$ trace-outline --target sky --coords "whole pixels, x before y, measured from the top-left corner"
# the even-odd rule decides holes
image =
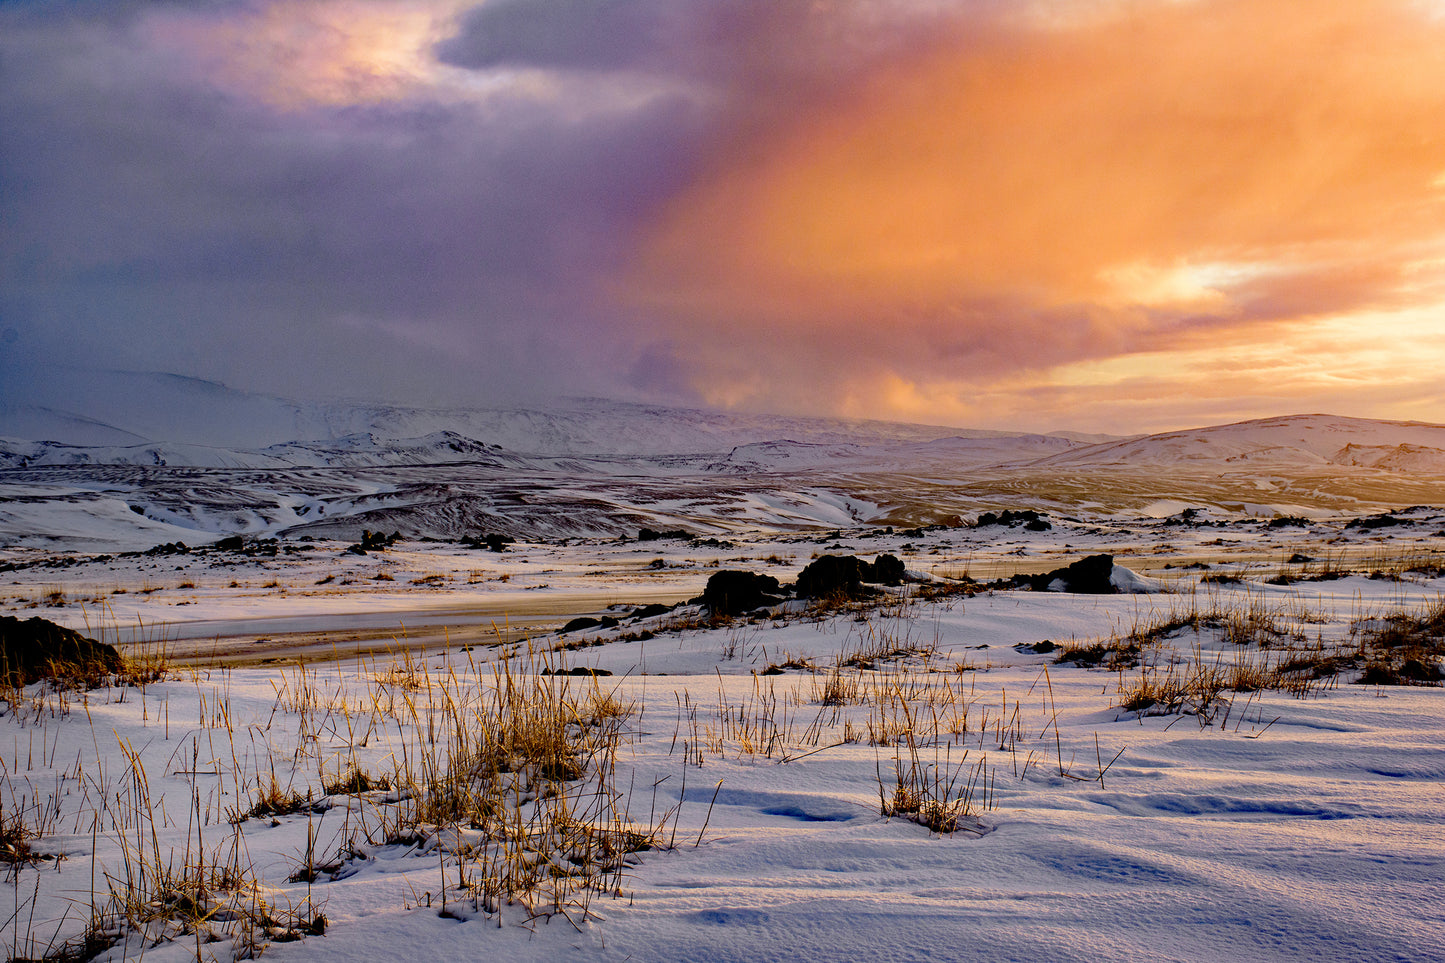
[[[0,379],[19,386],[54,364],[172,372],[296,398],[376,398],[412,404],[487,405],[577,396],[997,428],[1137,433],[1305,411],[1445,423],[1445,7],[1435,0],[701,0],[0,0]]]

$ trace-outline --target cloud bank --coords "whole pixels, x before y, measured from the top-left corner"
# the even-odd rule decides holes
[[[1445,25],[1437,7],[1412,0],[1323,0],[1306,10],[1284,0],[998,3],[981,0],[689,0],[228,0],[216,3],[87,4],[55,1],[0,5],[0,375],[51,360],[176,371],[260,390],[460,404],[581,394],[1019,427],[1133,430],[1306,408],[1445,421],[1437,380],[1445,324]]]
[[[1445,216],[1445,29],[1416,3],[1322,2],[1303,15],[1297,5],[1273,0],[1120,5],[1063,23],[1002,19],[967,24],[924,56],[877,70],[867,87],[830,109],[773,133],[770,146],[679,194],[655,224],[629,287],[640,315],[664,317],[675,338],[681,326],[722,394],[775,395],[784,366],[834,386],[835,400],[869,396],[879,386],[1030,391],[1050,408],[1049,373],[1075,362],[1186,351],[1209,345],[1224,364],[1230,349],[1273,339],[1285,350],[1303,322],[1371,311],[1382,341],[1393,335],[1381,312],[1440,304]],[[719,351],[728,340],[771,346],[774,365]],[[1128,384],[1091,386],[1099,396],[1133,393],[1161,371],[1142,366]]]

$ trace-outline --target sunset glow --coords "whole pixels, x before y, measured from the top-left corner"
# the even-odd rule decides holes
[[[1445,215],[1435,173],[1445,164],[1445,29],[1411,4],[1342,2],[1313,6],[1253,1],[1136,5],[1077,27],[965,29],[918,61],[890,65],[854,96],[787,130],[671,203],[649,238],[633,290],[642,308],[694,329],[700,366],[740,329],[842,376],[833,400],[875,383],[886,400],[902,380],[916,385],[908,416],[938,405],[981,415],[967,400],[980,385],[1009,393],[1016,408],[1061,388],[1137,392],[1136,379],[1177,381],[1198,400],[1254,394],[1284,404],[1327,402],[1339,384],[1304,372],[1357,365],[1360,339],[1326,340],[1311,332],[1367,326],[1369,340],[1397,363],[1374,366],[1383,393],[1444,357],[1385,312],[1410,307],[1426,326],[1445,327],[1441,262]],[[1293,358],[1288,379],[1218,378],[1235,354],[1261,351]]]
[[[98,363],[161,367],[272,391],[298,384],[337,394],[360,378],[396,396],[454,402],[565,392],[804,413],[841,413],[996,427],[1129,431],[1304,409],[1445,421],[1435,377],[1445,358],[1445,16],[1419,0],[1223,0],[977,4],[489,0],[267,0],[211,7],[141,6],[91,21],[44,0],[0,12],[9,137],[0,319],[28,364],[86,344]],[[262,347],[284,341],[304,349],[279,363]]]

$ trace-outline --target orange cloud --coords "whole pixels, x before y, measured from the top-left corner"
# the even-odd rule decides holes
[[[1439,301],[1445,218],[1445,20],[1412,0],[1196,0],[1118,4],[1089,19],[965,22],[926,53],[883,67],[840,102],[819,103],[809,116],[774,125],[714,160],[710,175],[677,198],[654,222],[618,295],[632,311],[662,328],[692,366],[704,396],[771,405],[796,389],[776,385],[806,380],[817,408],[898,377],[925,387],[966,376],[976,385],[1081,359],[1156,352],[1201,339],[1225,342],[1246,327]]]

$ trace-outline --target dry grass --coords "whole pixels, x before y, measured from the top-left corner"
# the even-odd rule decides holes
[[[840,662],[826,675],[821,683],[814,681],[815,693],[813,699],[820,705],[830,707],[839,707],[856,704],[865,701],[865,685],[860,673],[843,673],[843,666]]]
[[[69,776],[95,803],[93,830],[119,840],[119,865],[100,870],[89,922],[79,936],[37,944],[54,958],[87,959],[104,952],[128,958],[159,943],[194,942],[222,958],[251,958],[267,943],[321,933],[326,920],[306,898],[297,907],[275,906],[246,855],[245,824],[249,819],[307,819],[308,839],[291,879],[319,883],[388,846],[435,869],[438,884],[420,896],[446,914],[527,920],[558,914],[580,925],[597,897],[623,895],[638,853],[671,844],[664,832],[678,811],[650,806],[642,820],[632,818],[628,793],[616,784],[616,757],[636,708],[593,678],[556,675],[542,654],[530,651],[492,666],[437,670],[409,652],[397,653],[388,669],[324,674],[303,665],[282,671],[269,721],[237,726],[230,705],[228,674],[195,674],[197,714],[187,761],[168,760],[166,772],[193,780],[192,812],[177,822],[173,799],[153,800],[140,753],[123,741],[124,776],[79,772]],[[18,865],[35,858],[30,843],[46,830],[33,803],[22,806],[7,768],[0,817],[0,850]],[[294,726],[294,748],[279,756],[265,735],[275,726]],[[341,828],[327,839],[309,829],[332,809],[341,814]],[[194,789],[200,774],[219,779],[216,790]],[[13,956],[36,942],[17,931]],[[35,751],[55,752],[36,738]],[[294,786],[276,773],[291,771]]]
[[[102,873],[107,895],[94,894],[88,923],[80,937],[50,946],[46,959],[87,959],[106,951],[132,959],[163,943],[194,942],[196,959],[201,959],[203,944],[214,957],[221,945],[232,959],[249,959],[259,954],[266,942],[324,930],[326,919],[307,905],[282,911],[268,903],[250,870],[239,830],[215,847],[207,847],[201,829],[206,817],[199,790],[194,790],[183,851],[169,839],[164,847],[153,815],[164,807],[151,794],[149,779],[137,751],[122,739],[119,747],[128,766],[115,800],[114,822],[122,852],[120,865]]]
[[[307,902],[299,907],[280,907],[269,902],[257,882],[236,860],[208,864],[203,856],[192,862],[188,853],[180,863],[160,861],[158,853],[144,855],[127,856],[123,875],[105,877],[109,888],[106,902],[93,910],[92,918],[80,938],[49,948],[45,960],[89,959],[108,951],[113,957],[118,949],[126,959],[142,957],[147,950],[167,943],[194,943],[196,960],[204,959],[202,946],[212,959],[219,958],[222,947],[232,959],[254,959],[268,942],[285,942],[325,932],[327,918]]]
[[[434,688],[440,725],[429,730],[423,751],[399,761],[394,779],[399,801],[366,835],[367,844],[401,844],[439,851],[454,860],[455,883],[444,883],[440,895],[454,894],[474,911],[496,914],[506,905],[521,904],[530,916],[579,913],[585,918],[593,896],[620,893],[631,854],[657,845],[661,825],[636,825],[628,815],[625,797],[612,782],[617,748],[632,707],[600,688],[595,676],[576,682],[570,676],[549,674],[536,653],[528,653],[519,672],[504,661],[484,688],[469,691],[448,677]],[[408,693],[406,706],[416,705]]]
[[[940,835],[952,835],[960,830],[981,834],[986,830],[977,815],[991,808],[991,776],[985,756],[970,765],[968,750],[964,750],[960,759],[954,763],[950,746],[933,747],[932,762],[928,761],[914,740],[910,739],[892,761],[893,778],[891,782],[885,777],[881,761],[878,767],[880,813],[886,817],[901,817],[917,823]]]
[[[333,778],[322,778],[322,791],[328,795],[359,795],[370,792],[391,790],[392,786],[390,779],[385,776],[374,776],[358,767],[354,763],[341,774]]]
[[[251,799],[251,805],[244,811],[233,810],[227,817],[234,825],[248,818],[275,818],[284,815],[290,815],[308,810],[312,803],[312,796],[310,792],[281,787],[273,771],[269,782],[258,787]]]
[[[1206,726],[1222,713],[1227,717],[1234,694],[1278,690],[1302,698],[1319,690],[1350,662],[1344,645],[1327,646],[1318,633],[1312,642],[1306,630],[1325,621],[1324,617],[1293,600],[1272,604],[1252,596],[1226,604],[1216,598],[1191,596],[1164,612],[1150,611],[1139,616],[1128,630],[1093,642],[1065,644],[1056,662],[1118,672],[1115,707],[1140,715],[1193,715]],[[1212,635],[1225,649],[1207,653],[1203,644]]]
[[[1382,617],[1357,620],[1350,630],[1358,640],[1357,661],[1363,664],[1359,683],[1378,685],[1435,685],[1445,681],[1441,666],[1445,655],[1445,598],[1439,598],[1414,611],[1399,611]]]
[[[402,652],[385,673],[372,671],[369,695],[358,703],[333,693],[329,698],[299,671],[279,688],[277,697],[303,714],[329,702],[333,731],[339,714],[349,742],[366,741],[385,724],[409,735],[407,742],[391,751],[392,773],[376,775],[351,762],[339,778],[323,778],[322,790],[330,795],[375,795],[333,856],[308,851],[296,878],[314,879],[384,846],[401,846],[438,857],[444,878],[435,895],[449,910],[498,914],[509,905],[521,905],[528,915],[588,915],[587,904],[600,893],[620,893],[631,854],[655,845],[666,818],[640,826],[628,817],[626,798],[612,782],[616,751],[634,708],[600,686],[596,678],[558,674],[541,653],[530,650],[519,658],[466,676],[429,670],[426,661]]]
[[[1101,668],[1115,671],[1139,665],[1143,647],[1139,641],[1131,637],[1082,643],[1075,641],[1064,642],[1055,661],[1059,664],[1071,663],[1085,668]]]
[[[932,635],[928,637],[915,636],[917,623],[900,610],[892,612],[885,610],[882,619],[874,619],[865,612],[854,618],[862,627],[854,644],[846,646],[839,658],[839,666],[873,669],[881,664],[911,659],[921,659],[925,664],[937,654],[941,642],[936,626]]]
[[[36,852],[32,847],[32,842],[53,833],[57,816],[58,800],[52,800],[48,807],[35,797],[13,792],[14,786],[9,786],[4,803],[0,805],[0,863],[12,868],[40,861],[49,857]]]
[[[1365,560],[1365,566],[1372,577],[1384,577],[1399,580],[1409,576],[1418,576],[1426,578],[1438,578],[1445,574],[1445,552],[1423,549],[1414,549],[1403,552],[1396,552],[1379,551]]]
[[[138,641],[131,646],[129,654],[122,657],[119,667],[113,670],[98,660],[84,662],[70,661],[50,661],[46,678],[28,685],[16,685],[9,672],[0,671],[0,717],[10,716],[24,725],[33,725],[68,716],[77,704],[85,705],[88,693],[102,689],[120,689],[118,700],[125,701],[125,690],[134,689],[144,693],[147,686],[165,678],[170,672],[169,648],[165,640],[145,638],[145,632],[137,631]],[[86,614],[87,628],[83,634],[92,635],[100,642],[119,637],[114,628],[103,626],[93,632]]]

